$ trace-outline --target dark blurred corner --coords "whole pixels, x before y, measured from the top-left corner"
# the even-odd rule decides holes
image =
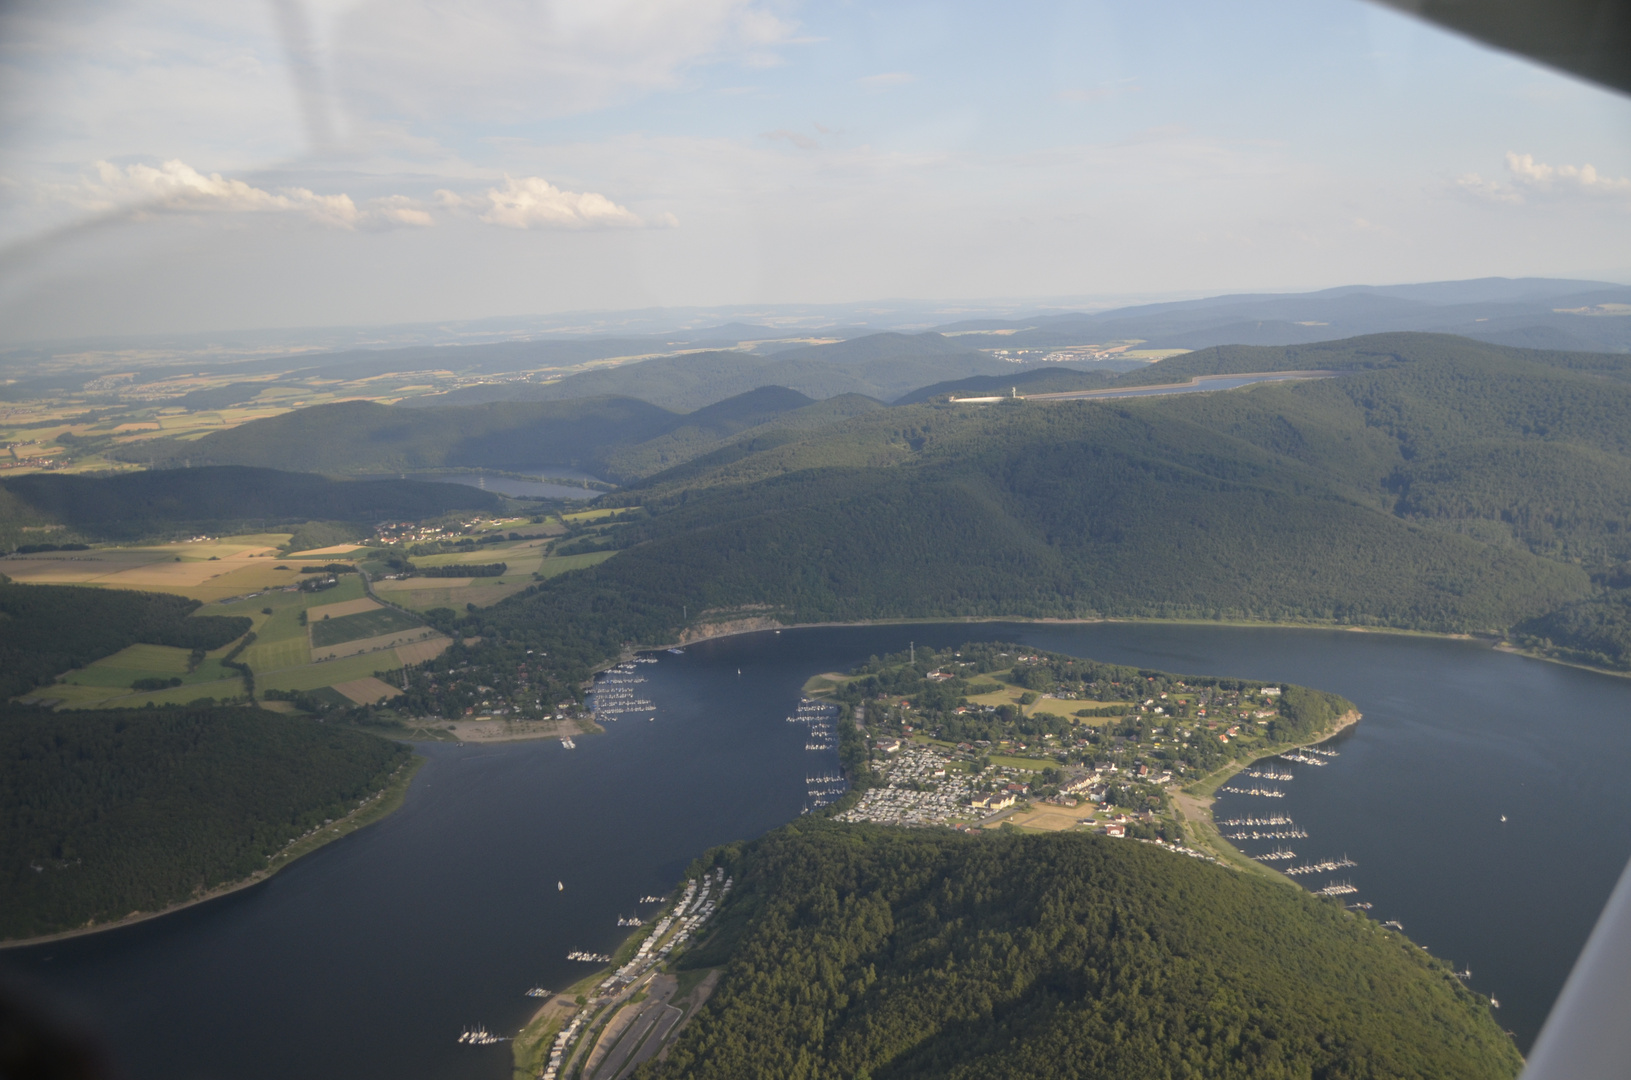
[[[1414,15],[1497,48],[1529,57],[1533,60],[1626,93],[1631,93],[1631,0],[1377,0],[1383,4]]]
[[[64,1015],[41,1005],[44,996],[13,980],[0,981],[0,1080],[115,1080],[119,1076],[102,1044],[83,1027]]]

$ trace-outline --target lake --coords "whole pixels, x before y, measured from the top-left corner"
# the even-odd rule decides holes
[[[0,962],[63,999],[106,1032],[136,1078],[270,1077],[509,1077],[507,1047],[461,1047],[453,1041],[467,1023],[513,1032],[537,1004],[521,995],[530,986],[562,987],[588,970],[563,958],[570,949],[610,952],[641,894],[669,892],[691,859],[713,844],[754,836],[798,816],[806,801],[805,777],[833,770],[835,754],[804,751],[804,727],[784,722],[806,677],[907,647],[992,639],[1169,671],[1305,683],[1356,701],[1366,718],[1331,744],[1341,753],[1326,767],[1286,765],[1285,799],[1224,796],[1217,816],[1288,814],[1310,838],[1277,842],[1313,859],[1346,854],[1359,864],[1334,876],[1353,880],[1376,919],[1398,919],[1412,937],[1473,972],[1472,986],[1501,998],[1500,1019],[1527,1049],[1631,850],[1631,681],[1522,658],[1469,642],[1351,632],[1160,625],[982,624],[801,629],[716,640],[639,667],[656,719],[623,718],[569,751],[554,741],[482,746],[433,745],[401,811],[308,857],[261,885],[171,916],[99,935],[0,954]]]

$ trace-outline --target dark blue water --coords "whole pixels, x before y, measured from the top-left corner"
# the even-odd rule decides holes
[[[220,901],[106,934],[0,955],[0,961],[68,1000],[109,1035],[135,1077],[507,1077],[508,1049],[459,1047],[453,1040],[468,1022],[514,1031],[535,1004],[520,995],[529,985],[563,986],[586,972],[563,957],[571,948],[608,952],[624,933],[615,924],[641,894],[667,892],[690,859],[715,843],[754,836],[798,815],[807,776],[830,770],[833,756],[802,751],[804,728],[784,722],[806,677],[906,647],[994,639],[1167,670],[1299,682],[1343,693],[1360,705],[1366,719],[1337,742],[1342,755],[1323,769],[1294,765],[1285,800],[1225,797],[1219,817],[1289,813],[1312,837],[1285,844],[1313,858],[1347,853],[1361,865],[1346,872],[1379,919],[1399,919],[1413,937],[1474,972],[1473,985],[1501,998],[1500,1018],[1527,1048],[1631,850],[1631,682],[1503,654],[1472,643],[1340,632],[1186,626],[987,624],[815,629],[721,639],[641,667],[657,721],[625,719],[567,752],[555,741],[482,747],[435,745],[401,812],[318,852],[261,885]]]

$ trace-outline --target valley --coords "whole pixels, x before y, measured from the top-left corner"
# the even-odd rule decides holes
[[[1336,626],[1472,639],[1592,667],[1631,670],[1620,610],[1631,557],[1631,366],[1618,354],[1525,350],[1436,334],[1396,333],[1278,346],[1112,351],[1124,369],[1084,368],[1085,346],[1046,363],[997,373],[968,357],[958,335],[867,335],[756,356],[699,351],[600,367],[490,401],[473,385],[417,399],[330,401],[175,436],[148,433],[70,468],[17,469],[0,478],[1,600],[61,590],[89,619],[63,619],[55,638],[14,636],[17,732],[48,717],[77,717],[85,747],[117,736],[143,747],[181,724],[246,724],[244,739],[288,739],[283,724],[357,740],[330,772],[345,791],[386,790],[364,747],[579,748],[638,724],[642,698],[612,693],[605,673],[646,648],[726,642],[743,629],[952,621],[973,631],[1005,617],[1050,627]],[[1355,860],[1284,864],[1210,820],[1209,801],[1263,798],[1266,776],[1358,715],[1353,703],[1299,685],[1106,667],[1058,653],[965,639],[799,680],[843,717],[799,744],[843,763],[805,776],[802,809],[890,845],[889,828],[951,827],[971,841],[1146,844],[1200,872],[1271,883]],[[157,873],[137,900],[106,888],[75,901],[95,927],[253,882],[356,826],[296,773],[276,773],[233,823],[266,868],[232,855],[190,886]],[[691,1002],[660,1041],[673,1069],[706,1071],[690,1049],[723,1037],[715,1019],[741,1007],[727,971],[730,933],[697,944],[699,973],[722,972],[710,1003]],[[545,477],[551,468],[576,478],[584,499],[496,489],[497,478]],[[140,777],[185,820],[206,788],[161,771]],[[525,1040],[540,1054],[569,1020],[558,1007]],[[53,849],[70,854],[105,841],[79,824]],[[36,901],[27,934],[62,932]],[[219,778],[240,766],[190,759]],[[1349,890],[1328,872],[1309,889]],[[634,1055],[610,1034],[602,1056]],[[786,384],[746,385],[774,370]]]

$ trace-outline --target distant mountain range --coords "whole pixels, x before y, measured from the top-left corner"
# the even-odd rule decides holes
[[[163,470],[212,466],[267,466],[292,472],[349,475],[399,474],[446,468],[481,468],[524,472],[551,465],[576,467],[620,481],[637,478],[680,463],[769,424],[791,432],[842,420],[885,405],[867,396],[841,394],[821,402],[784,386],[761,386],[682,414],[630,396],[600,396],[571,400],[511,401],[418,408],[355,401],[315,406],[248,423],[192,441],[152,440],[132,445],[122,452],[126,458]]]
[[[1491,279],[1380,287],[1351,286],[1298,294],[1245,294],[1125,308],[1094,314],[1047,314],[1028,319],[959,322],[934,328],[968,347],[1017,349],[1061,348],[1089,343],[1140,338],[1150,348],[1196,349],[1225,344],[1290,345],[1392,331],[1423,331],[1451,333],[1492,343],[1534,348],[1621,352],[1631,350],[1631,287],[1603,282],[1535,278]]]
[[[679,411],[699,408],[759,385],[783,385],[819,399],[852,392],[891,402],[935,384],[992,376],[988,389],[1041,364],[1114,374],[1145,365],[1113,350],[1132,341],[1149,350],[1200,349],[1223,345],[1296,345],[1399,330],[1448,333],[1496,344],[1539,349],[1606,352],[1631,352],[1631,286],[1582,280],[1489,278],[1470,281],[1380,287],[1352,286],[1301,294],[1243,294],[1124,308],[1098,313],[1049,313],[1026,317],[955,322],[914,334],[846,326],[821,332],[838,341],[814,345],[784,340],[768,327],[733,324],[691,334],[696,343],[737,339],[736,349],[704,349],[624,363],[543,383],[492,383],[411,401],[412,406],[628,395]],[[472,346],[457,350],[491,370],[578,351],[587,357],[595,341]],[[367,362],[385,371],[393,355],[410,360],[405,352],[375,355]],[[450,350],[422,350],[446,366]]]

